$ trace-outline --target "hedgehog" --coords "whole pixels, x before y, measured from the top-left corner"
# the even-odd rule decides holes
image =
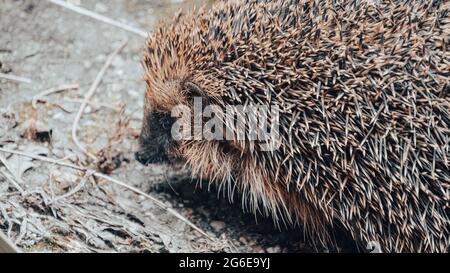
[[[450,5],[449,1],[279,0],[218,1],[211,7],[176,14],[175,18],[160,23],[146,41],[143,60],[146,88],[143,120],[136,159],[144,165],[162,162],[184,162],[195,176],[209,181],[230,195],[239,192],[244,210],[272,218],[277,226],[300,226],[312,245],[336,246],[336,233],[343,230],[361,250],[376,242],[382,252],[445,252],[449,251],[450,129],[449,73],[450,69]],[[226,129],[236,136],[237,127],[225,122],[221,114],[228,105],[263,106],[278,107],[278,119],[269,123],[278,125],[276,150],[262,149],[259,142],[249,138],[213,139],[197,138],[174,139],[173,129],[174,123],[185,123],[186,128],[192,127],[192,118],[175,118],[172,109],[181,104],[193,110],[194,98],[200,98],[204,105],[218,105],[217,115]],[[244,131],[249,133],[250,127],[245,125]]]

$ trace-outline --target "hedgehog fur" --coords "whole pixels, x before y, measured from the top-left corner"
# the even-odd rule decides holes
[[[220,1],[210,9],[177,14],[173,20],[161,23],[147,40],[143,62],[147,87],[141,142],[143,149],[156,143],[165,144],[160,152],[185,161],[194,174],[211,180],[232,195],[235,190],[241,191],[243,207],[253,212],[272,216],[276,223],[300,224],[314,244],[333,245],[335,229],[344,229],[363,249],[368,242],[377,241],[385,252],[445,252],[449,251],[450,131],[450,98],[449,94],[450,60],[450,1],[440,1],[288,0],[258,1]],[[219,105],[277,105],[280,109],[281,148],[273,152],[249,149],[248,141],[166,141],[157,131],[171,120],[158,118],[168,114],[175,105],[189,103],[193,85],[197,86],[202,96]]]

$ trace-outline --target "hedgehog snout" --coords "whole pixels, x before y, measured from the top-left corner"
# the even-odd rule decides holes
[[[139,151],[135,153],[135,159],[140,163],[143,165],[147,166],[150,159],[147,152],[145,151]]]
[[[146,150],[142,150],[135,153],[135,159],[140,163],[145,166],[147,166],[150,164],[160,163],[164,162],[168,160],[168,158],[165,152],[158,149],[153,150],[149,149],[144,149]]]
[[[171,141],[168,136],[163,134],[146,140],[143,144],[141,141],[141,147],[135,154],[135,159],[142,164],[146,166],[149,164],[160,163],[168,161],[168,157],[167,153],[171,145]]]
[[[147,116],[139,139],[140,149],[135,154],[135,159],[142,164],[146,166],[150,164],[165,162],[169,160],[167,153],[170,148],[173,144],[170,127],[171,129],[172,119],[167,114],[161,113],[152,113]]]

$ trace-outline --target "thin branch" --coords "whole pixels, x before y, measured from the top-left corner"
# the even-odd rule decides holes
[[[37,103],[42,97],[55,93],[66,91],[68,90],[79,89],[79,85],[77,84],[73,84],[69,85],[64,85],[54,88],[49,89],[42,92],[36,95],[32,98],[32,106],[35,110],[37,106],[36,105]]]
[[[12,74],[8,74],[0,73],[0,78],[2,78],[8,80],[22,83],[26,83],[28,84],[32,83],[32,80],[27,78],[22,77],[13,75]]]
[[[106,71],[111,64],[114,58],[126,45],[128,41],[124,41],[113,53],[111,53],[106,62],[100,71],[97,75],[93,83],[90,88],[86,94],[73,123],[72,130],[72,137],[73,141],[78,148],[84,153],[90,157],[95,161],[97,161],[97,157],[94,155],[88,152],[86,148],[80,143],[77,137],[78,124],[80,119],[83,114],[86,107],[88,103],[91,99],[96,90],[100,83]]]
[[[27,232],[28,228],[28,220],[26,216],[25,216],[22,221],[20,225],[20,229],[18,237],[15,240],[15,244],[19,243],[25,236]]]
[[[86,9],[61,0],[47,0],[52,3],[80,14],[111,25],[139,35],[142,37],[146,38],[147,36],[147,32],[141,29],[127,25],[123,23],[117,21],[105,16],[99,14]]]
[[[24,190],[22,188],[12,177],[2,170],[0,170],[0,172],[14,187],[19,191],[22,196],[24,195]]]
[[[4,148],[0,148],[0,152],[19,155],[41,161],[49,163],[82,171],[88,172],[92,172],[92,175],[98,178],[101,178],[128,189],[133,192],[137,194],[141,195],[145,197],[157,205],[157,206],[166,211],[185,223],[205,237],[210,240],[214,242],[216,240],[208,234],[186,218],[173,209],[164,204],[163,202],[138,189],[123,182],[98,172],[96,172],[87,168],[68,163],[62,162],[58,160],[46,157],[8,149]]]
[[[73,195],[81,190],[89,179],[93,174],[92,170],[91,172],[87,172],[81,179],[77,186],[76,186],[71,190],[65,194],[62,195],[54,198],[48,203],[51,204],[58,201],[69,197],[72,195]]]

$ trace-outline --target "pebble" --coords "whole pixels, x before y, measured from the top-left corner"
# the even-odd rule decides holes
[[[212,221],[210,224],[210,225],[213,229],[215,232],[219,232],[223,230],[225,227],[226,226],[225,222],[221,221]]]
[[[247,245],[248,244],[248,240],[244,237],[242,236],[239,238],[239,242],[243,244],[243,245]]]

